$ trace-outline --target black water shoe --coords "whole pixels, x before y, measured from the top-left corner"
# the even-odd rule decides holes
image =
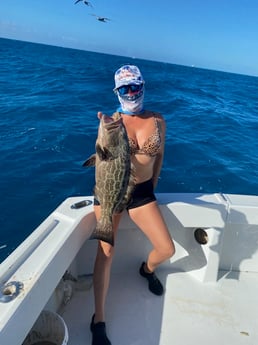
[[[95,313],[92,317],[91,323],[90,325],[90,329],[92,333],[92,345],[111,345],[111,343],[108,338],[106,334],[106,331],[105,322],[100,322],[94,323],[94,321]]]
[[[154,294],[160,296],[162,295],[164,291],[163,287],[161,283],[157,277],[154,272],[150,273],[146,273],[145,268],[144,270],[145,264],[145,262],[143,262],[140,268],[139,272],[141,276],[145,277],[148,281],[149,286],[149,290]]]

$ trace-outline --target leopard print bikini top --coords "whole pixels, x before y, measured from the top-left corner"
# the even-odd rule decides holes
[[[154,133],[149,136],[140,149],[138,145],[138,144],[134,139],[130,138],[127,139],[129,139],[129,143],[131,154],[144,154],[148,155],[152,157],[158,154],[159,151],[162,143],[161,136],[160,132],[161,132],[160,124],[157,119],[155,115],[154,117],[155,125],[155,129]]]

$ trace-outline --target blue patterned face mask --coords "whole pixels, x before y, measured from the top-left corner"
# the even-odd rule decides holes
[[[133,65],[125,65],[117,70],[115,74],[115,86],[114,90],[118,97],[121,106],[116,110],[122,112],[129,115],[134,115],[139,114],[144,112],[143,108],[144,96],[144,81],[140,71],[138,67]],[[129,88],[131,92],[129,94]]]
[[[139,114],[144,112],[143,108],[144,98],[144,88],[140,91],[132,95],[127,94],[122,96],[117,93],[120,104],[121,106],[116,110],[126,114],[131,115]]]

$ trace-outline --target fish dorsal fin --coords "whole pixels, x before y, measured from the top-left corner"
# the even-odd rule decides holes
[[[121,117],[121,113],[120,112],[116,112],[114,113],[113,113],[112,117],[114,121],[116,121],[120,119]]]

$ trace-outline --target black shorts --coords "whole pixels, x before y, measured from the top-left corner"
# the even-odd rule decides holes
[[[142,206],[154,201],[156,201],[156,196],[155,198],[154,192],[153,183],[151,179],[150,180],[137,184],[136,185],[131,197],[131,199],[127,207],[125,208],[128,210]],[[94,196],[94,205],[100,205],[99,201]]]

